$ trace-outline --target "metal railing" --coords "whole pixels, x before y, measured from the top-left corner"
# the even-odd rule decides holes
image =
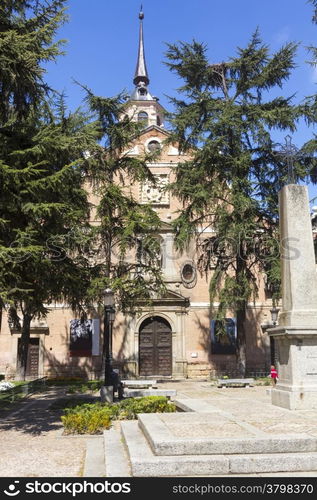
[[[0,391],[0,408],[4,408],[18,400],[21,400],[29,395],[44,389],[46,383],[47,377],[44,377],[27,382],[24,384],[18,385],[10,389],[4,391]]]

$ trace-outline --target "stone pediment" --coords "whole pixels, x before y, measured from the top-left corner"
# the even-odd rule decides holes
[[[188,306],[189,304],[189,298],[185,297],[180,293],[175,291],[169,290],[168,289],[164,298],[163,296],[163,300],[174,301],[188,302]]]
[[[180,293],[173,290],[167,289],[164,296],[157,297],[152,297],[151,302],[151,307],[164,306],[170,306],[179,308],[183,309],[189,307],[190,301],[188,297],[185,297]],[[141,299],[137,303],[142,306],[146,304],[146,301]]]
[[[152,125],[140,131],[139,135],[137,136],[141,137],[146,134],[154,130],[160,135],[160,134],[166,136],[164,137],[168,137],[170,134],[170,132],[166,130],[161,127],[154,125]]]

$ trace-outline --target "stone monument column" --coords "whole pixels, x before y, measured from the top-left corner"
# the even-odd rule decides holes
[[[269,335],[273,336],[278,350],[279,356],[277,369],[279,378],[276,386],[272,391],[272,404],[293,410],[300,409],[317,409],[317,278],[308,195],[308,187],[290,184],[283,187],[279,195],[280,229],[281,244],[280,245],[282,272],[282,310],[280,314],[278,327],[268,330]]]

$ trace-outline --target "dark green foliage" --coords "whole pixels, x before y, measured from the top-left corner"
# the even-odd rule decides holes
[[[8,308],[12,327],[22,332],[18,359],[18,374],[23,379],[25,372],[31,319],[47,315],[47,305],[55,301],[64,300],[74,306],[80,303],[90,280],[88,259],[77,251],[89,222],[89,206],[83,184],[83,152],[97,141],[98,132],[88,116],[78,111],[71,113],[66,112],[63,96],[58,96],[45,85],[43,64],[59,55],[59,42],[54,42],[56,31],[65,18],[63,7],[66,1],[60,0],[18,2],[3,0],[0,10],[0,21],[2,28],[0,32],[0,261],[0,305]]]
[[[279,261],[277,224],[278,220],[278,208],[277,193],[287,178],[287,161],[278,152],[278,147],[272,140],[272,130],[283,130],[286,134],[295,130],[297,121],[303,114],[303,109],[293,104],[291,97],[279,96],[271,97],[271,90],[277,92],[289,77],[293,68],[296,44],[290,42],[272,56],[256,30],[246,48],[238,48],[237,55],[226,62],[212,64],[208,61],[205,46],[196,42],[168,46],[167,65],[184,81],[179,91],[182,97],[171,99],[176,109],[171,123],[175,129],[170,141],[179,141],[182,150],[193,155],[191,160],[180,164],[177,170],[177,180],[170,188],[184,203],[185,207],[175,222],[178,248],[185,249],[191,238],[196,237],[200,256],[198,264],[202,273],[214,269],[210,284],[211,302],[219,301],[220,305],[212,311],[212,318],[221,320],[231,313],[237,317],[238,333],[238,367],[243,374],[246,366],[245,353],[245,327],[247,304],[257,296],[260,273],[266,272],[268,285],[275,296],[279,296]],[[313,170],[303,156],[294,162],[295,179],[304,179]],[[215,232],[213,237],[200,237],[200,229],[212,227]]]
[[[317,94],[312,95],[307,98],[303,107],[303,111],[308,125],[316,126],[317,110]],[[315,133],[312,139],[307,142],[304,147],[305,151],[310,159],[314,154],[316,158],[317,148],[317,136]],[[309,63],[312,67],[316,68],[317,64],[317,46],[309,46],[308,49],[311,56]],[[317,24],[317,0],[310,0],[314,8],[313,15],[312,19],[313,23]],[[313,183],[317,183],[317,169],[316,160],[315,161],[311,173],[311,179]]]
[[[127,155],[133,140],[137,138],[140,131],[140,125],[125,116],[126,97],[122,94],[112,98],[96,97],[89,89],[85,88],[86,100],[91,112],[95,115],[100,136],[100,144],[90,151],[88,174],[93,180],[92,189],[98,200],[96,215],[99,223],[95,230],[95,252],[98,271],[96,278],[92,280],[87,299],[102,300],[103,290],[108,287],[114,289],[120,309],[132,311],[137,308],[138,299],[150,300],[152,295],[164,290],[160,268],[158,264],[159,242],[156,237],[160,226],[160,219],[150,205],[140,205],[130,191],[130,186],[148,179],[153,179],[147,164],[155,159],[157,155],[153,154],[135,157]]]
[[[53,41],[57,30],[65,20],[64,7],[66,0],[22,1],[3,0],[0,9],[0,283],[0,306],[8,309],[12,328],[21,331],[21,341],[18,356],[18,371],[22,379],[25,375],[31,320],[48,314],[48,305],[57,301],[67,303],[83,317],[97,303],[101,303],[103,290],[108,286],[112,287],[122,308],[130,307],[140,297],[149,299],[153,291],[159,291],[162,286],[161,274],[157,264],[158,241],[153,237],[159,226],[159,218],[149,206],[140,206],[126,188],[132,183],[150,176],[146,163],[154,156],[137,160],[124,153],[139,132],[138,126],[128,119],[120,120],[124,109],[124,95],[109,99],[96,97],[86,88],[90,112],[67,112],[63,96],[59,96],[45,84],[43,64],[48,61],[54,61],[60,53],[60,42]],[[87,189],[93,190],[96,206],[88,200]],[[147,257],[142,261],[137,256],[139,249]],[[124,178],[126,183],[125,189],[118,186]]]
[[[16,119],[25,117],[29,114],[30,108],[36,109],[50,89],[44,80],[44,63],[55,60],[60,53],[60,42],[53,42],[57,28],[66,20],[64,8],[66,0],[59,0],[39,1],[33,0],[25,1],[1,0],[0,11],[0,65],[1,69],[0,80],[0,126],[5,127],[8,133]]]
[[[120,410],[118,416],[119,419],[133,419],[137,418],[137,413],[161,413],[174,412],[176,411],[176,407],[174,403],[169,402],[167,398],[163,396],[147,396],[140,398],[129,398],[119,403]]]

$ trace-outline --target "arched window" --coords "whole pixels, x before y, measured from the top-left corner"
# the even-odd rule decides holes
[[[149,125],[148,124],[148,114],[144,111],[142,111],[138,113],[138,122],[143,124],[145,126]]]

